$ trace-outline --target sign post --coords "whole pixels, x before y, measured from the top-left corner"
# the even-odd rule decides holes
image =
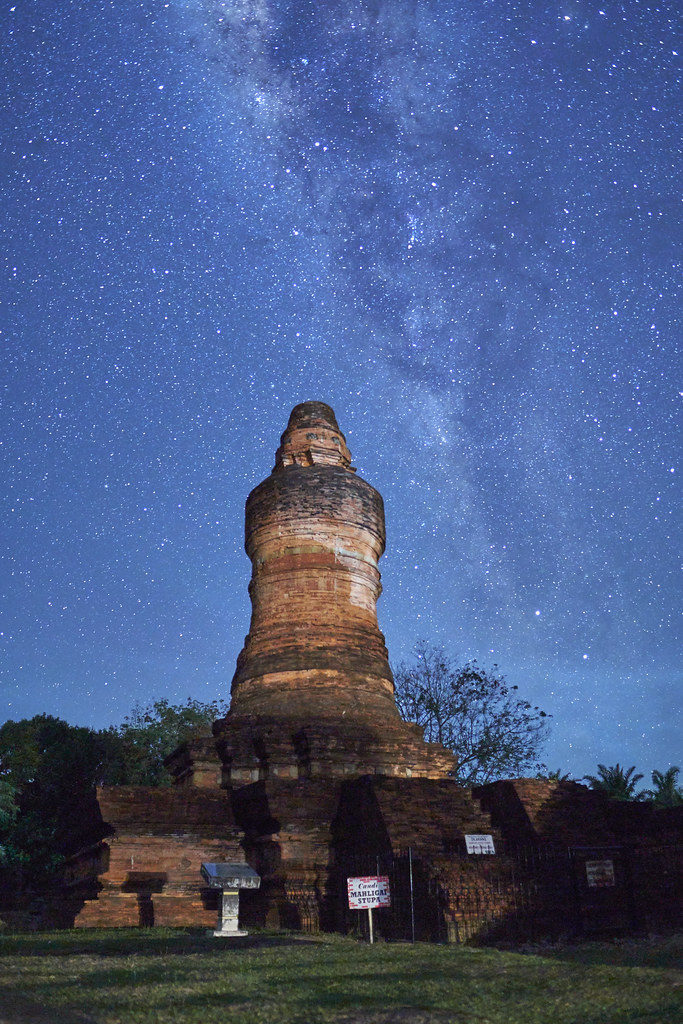
[[[409,874],[410,896],[411,920],[411,940],[414,945],[415,939],[415,917],[414,898],[413,875],[413,870],[412,847],[409,847]]]
[[[391,905],[389,877],[377,875],[347,878],[348,903],[350,909],[368,909],[369,937],[370,944],[374,942],[374,935],[372,910],[376,907],[387,907]]]

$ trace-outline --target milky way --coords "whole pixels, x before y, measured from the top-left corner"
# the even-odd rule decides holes
[[[676,5],[411,1],[307,3],[192,0],[154,4],[41,0],[17,5],[6,15],[5,64],[9,70],[2,116],[3,281],[2,448],[8,499],[3,519],[1,716],[19,718],[43,711],[93,727],[120,721],[139,700],[225,697],[248,623],[248,561],[242,549],[243,504],[249,490],[268,473],[291,406],[315,398],[332,404],[361,474],[384,494],[388,531],[379,617],[394,663],[407,657],[419,636],[443,645],[453,657],[498,666],[528,699],[554,715],[547,764],[579,775],[616,760],[646,771],[680,762],[676,550],[678,413],[676,160]]]

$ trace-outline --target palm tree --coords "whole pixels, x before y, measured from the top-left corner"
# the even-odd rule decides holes
[[[683,804],[683,789],[675,784],[680,770],[678,766],[673,766],[663,773],[655,769],[652,774],[653,789],[644,791],[643,796],[659,807],[671,807]]]
[[[535,777],[539,780],[543,780],[561,782],[567,782],[574,781],[569,773],[563,773],[561,768],[551,771],[546,770],[538,773]]]
[[[591,789],[604,793],[614,799],[625,801],[642,799],[643,794],[635,791],[637,783],[643,778],[643,774],[635,774],[635,765],[625,770],[618,763],[613,766],[598,765],[599,777],[587,775],[583,777],[590,783]]]

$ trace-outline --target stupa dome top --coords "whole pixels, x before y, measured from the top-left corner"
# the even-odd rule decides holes
[[[280,446],[276,453],[276,460],[273,472],[279,472],[291,466],[307,467],[325,465],[342,467],[352,472],[356,471],[351,465],[351,453],[347,447],[344,436],[340,430],[333,409],[328,405],[319,401],[307,401],[294,407],[290,415],[287,428],[281,437]]]

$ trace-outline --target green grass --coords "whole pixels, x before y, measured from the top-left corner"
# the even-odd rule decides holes
[[[269,932],[238,940],[213,939],[195,931],[160,929],[62,932],[0,937],[0,1023],[5,1024],[153,1024],[322,1024],[327,1021],[348,1024],[548,1024],[675,1024],[683,1019],[680,991],[682,944],[674,939],[624,943],[595,943],[573,947],[550,947],[523,953],[458,946],[382,944],[371,946],[336,936],[309,937]]]

